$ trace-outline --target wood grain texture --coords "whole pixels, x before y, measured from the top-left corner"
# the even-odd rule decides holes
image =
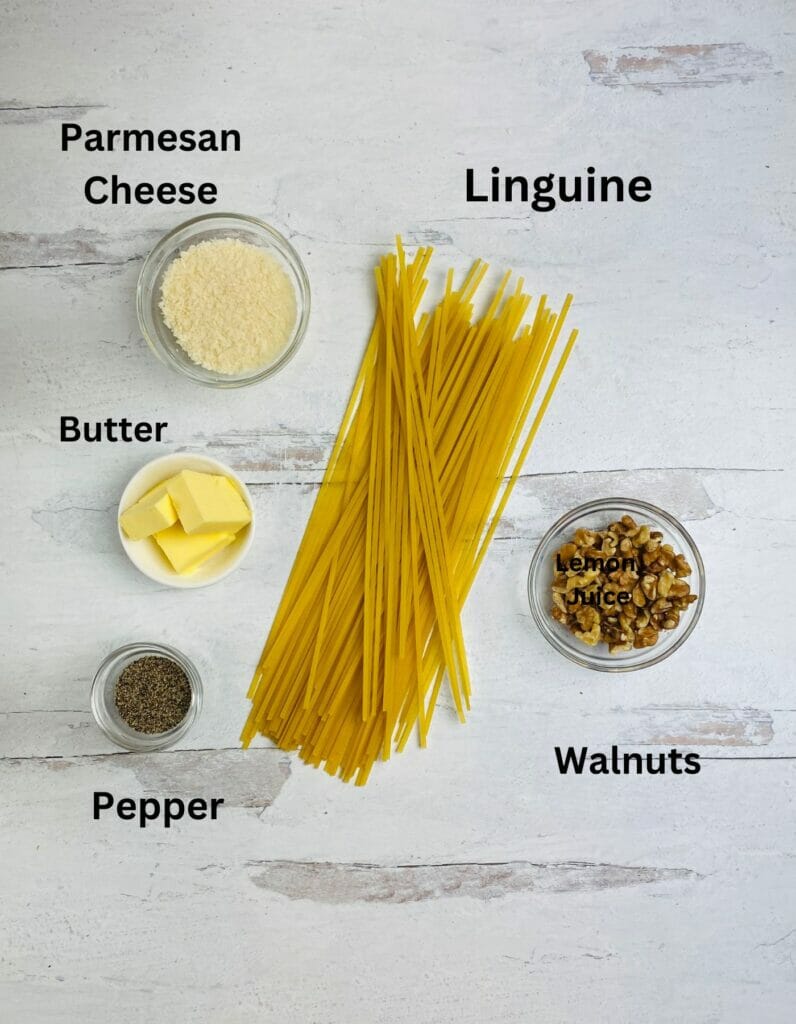
[[[0,271],[72,267],[117,266],[134,261],[138,264],[164,232],[160,231],[135,232],[131,234],[111,237],[97,230],[75,229],[52,234],[11,232],[0,233]]]
[[[158,795],[164,793],[187,800],[193,797],[208,799],[217,795],[222,779],[225,807],[255,807],[263,810],[273,802],[290,775],[289,757],[282,752],[271,748],[254,750],[248,757],[238,748],[230,749],[167,751],[158,756],[130,753],[69,757],[51,756],[27,760],[36,762],[26,767],[21,759],[9,758],[4,759],[3,769],[11,771],[29,767],[41,772],[63,773],[75,770],[95,769],[106,777],[108,786],[124,788],[125,779],[132,780],[142,795]]]
[[[39,104],[29,105],[0,99],[0,124],[7,125],[28,125],[50,120],[65,121],[74,121],[103,109],[104,104]]]
[[[713,87],[736,82],[747,84],[759,77],[773,73],[771,55],[741,43],[709,43],[638,47],[623,47],[611,53],[588,50],[583,52],[591,80],[603,86],[640,88],[660,93],[667,89]]]
[[[369,864],[331,864],[273,861],[253,871],[252,879],[258,887],[295,899],[331,904],[370,902],[402,904],[445,898],[468,898],[490,900],[527,892],[552,893],[610,889],[665,881],[698,879],[699,875],[688,870],[580,863],[538,865],[523,861],[476,864],[468,863],[384,866]]]
[[[0,467],[4,488],[0,716],[0,1018],[22,1024],[147,1024],[151,1021],[306,1024],[514,1023],[791,1024],[796,997],[796,737],[791,606],[781,593],[794,550],[793,162],[791,13],[776,0],[650,4],[501,0],[491,4],[241,3],[107,5],[10,0],[0,35],[0,350]],[[283,591],[372,322],[374,262],[399,230],[408,244],[436,246],[431,288],[478,256],[524,275],[532,292],[558,302],[571,289],[581,339],[465,609],[463,623],[474,685],[473,710],[463,728],[443,693],[429,743],[377,767],[365,791],[349,788],[266,744],[239,751],[247,683]],[[260,215],[288,235],[307,266],[314,296],[309,333],[295,359],[270,383],[233,393],[205,391],[170,373],[153,358],[137,328],[134,294],[141,259],[161,234],[198,208],[88,206],[82,188],[88,175],[114,173],[132,181],[216,181],[220,208]],[[612,493],[653,501],[683,520],[707,563],[707,603],[698,630],[671,660],[616,679],[573,667],[550,649],[529,620],[526,581],[531,554],[550,523],[578,503]],[[247,563],[219,586],[184,593],[161,588],[135,573],[119,547],[114,514],[123,485],[146,460],[177,450],[209,453],[239,471],[253,492],[258,530]],[[142,639],[169,641],[195,659],[206,685],[203,714],[178,749],[145,756],[118,752],[94,726],[87,699],[95,667],[116,645]],[[574,205],[537,215],[521,204],[466,204],[463,172],[497,165],[507,174],[647,174],[654,186],[648,204]],[[240,154],[60,152],[61,120],[98,128],[238,128]],[[555,745],[663,753],[675,746],[703,757],[697,777],[561,776]],[[127,796],[224,797],[218,820],[147,827],[91,813],[96,790]],[[59,416],[167,420],[166,444],[61,444]]]

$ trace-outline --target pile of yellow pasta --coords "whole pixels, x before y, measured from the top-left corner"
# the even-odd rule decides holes
[[[389,758],[394,744],[400,752],[416,727],[423,747],[440,690],[446,677],[459,718],[469,709],[472,690],[459,615],[576,339],[572,330],[555,364],[550,364],[572,296],[556,315],[540,297],[530,324],[523,324],[531,302],[520,279],[512,291],[506,273],[482,317],[474,318],[473,298],[489,268],[477,260],[457,291],[449,270],[443,298],[432,312],[418,315],[432,249],[422,247],[409,263],[399,238],[396,252],[383,257],[376,271],[378,311],[370,339],[313,511],[249,691],[252,707],[242,735],[244,747],[260,732],[285,750],[298,749],[304,761],[363,785],[377,757]]]

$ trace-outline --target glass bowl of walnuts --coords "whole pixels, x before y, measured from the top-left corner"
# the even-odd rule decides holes
[[[704,604],[705,568],[693,538],[673,516],[649,503],[633,499],[609,498],[588,502],[567,513],[550,528],[535,551],[529,571],[528,588],[531,612],[543,636],[561,653],[581,666],[608,672],[632,671],[658,663],[682,646],[697,624]]]

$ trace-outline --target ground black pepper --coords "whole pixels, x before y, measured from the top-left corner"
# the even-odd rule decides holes
[[[161,656],[145,656],[127,665],[118,678],[115,694],[115,703],[121,717],[133,729],[140,733],[155,734],[166,732],[180,723],[188,712],[191,700],[191,690],[188,678],[183,669],[175,662]]]

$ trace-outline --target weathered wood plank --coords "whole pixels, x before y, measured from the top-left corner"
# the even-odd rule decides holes
[[[30,768],[60,774],[76,770],[82,773],[88,770],[105,776],[112,785],[122,787],[126,776],[142,795],[161,794],[188,799],[198,797],[209,799],[223,793],[225,807],[266,808],[275,800],[290,775],[289,757],[275,748],[259,748],[248,752],[237,749],[203,750],[171,750],[147,754],[123,753],[77,757],[54,756],[32,759],[5,758],[5,768],[12,771]]]
[[[386,7],[352,3],[202,5],[189,19],[180,4],[111,5],[8,0],[0,40],[0,211],[0,378],[0,456],[5,508],[0,726],[0,1016],[27,1024],[91,1024],[172,1021],[471,1024],[588,1023],[791,1024],[796,1001],[793,808],[796,740],[790,606],[773,595],[793,551],[792,228],[784,208],[794,166],[783,127],[792,57],[782,4],[769,0],[684,5],[497,0],[488,9],[451,0]],[[460,728],[443,697],[426,751],[411,748],[375,771],[365,791],[342,785],[269,746],[237,750],[246,685],[284,586],[373,318],[372,264],[398,230],[410,245],[434,243],[441,267],[489,258],[495,279],[509,265],[557,303],[571,289],[580,343],[465,610],[465,633],[476,692],[468,724]],[[160,366],[141,339],[133,305],[140,258],[162,232],[198,210],[87,205],[82,184],[98,172],[138,181],[215,180],[219,207],[260,215],[290,236],[308,267],[314,297],[310,330],[299,354],[277,379],[233,394],[200,390]],[[550,650],[529,619],[524,577],[537,539],[570,506],[611,492],[647,498],[685,520],[707,563],[705,616],[685,648],[658,667],[616,679],[577,669]],[[185,594],[154,587],[127,564],[115,535],[114,507],[129,476],[154,454],[180,449],[207,451],[238,469],[253,488],[259,527],[248,563],[217,587]],[[163,638],[195,657],[205,680],[205,708],[184,749],[147,756],[114,753],[90,720],[87,690],[100,659],[117,644]],[[464,171],[581,175],[594,160],[599,173],[652,175],[648,204],[569,204],[539,215],[523,204],[467,204]],[[60,152],[59,119],[91,127],[237,127],[244,141],[240,154]],[[674,745],[703,755],[697,777],[560,776],[555,744],[662,753]],[[91,794],[102,787],[120,795],[224,796],[219,820],[153,828],[91,816]],[[168,420],[167,445],[62,445],[57,438],[60,415]]]
[[[663,882],[699,880],[698,873],[682,868],[656,868],[585,863],[537,864],[521,861],[499,863],[421,864],[386,866],[367,864],[330,864],[276,861],[253,865],[252,880],[260,888],[286,896],[292,900],[308,900],[326,904],[371,903],[405,904],[452,897],[488,900],[525,893],[561,893],[603,890]]]
[[[118,266],[131,262],[140,263],[164,232],[156,230],[129,232],[112,235],[102,231],[81,228],[57,233],[0,232],[0,271],[76,267]]]
[[[33,104],[27,104],[13,100],[0,99],[0,126],[7,125],[29,125],[51,120],[66,121],[75,121],[93,113],[104,109],[105,105],[100,103],[85,103],[75,104],[63,103],[49,104],[45,103]]]
[[[777,73],[769,54],[744,43],[711,43],[702,44],[684,44],[659,46],[623,47],[611,52],[585,50],[583,56],[589,68],[589,76],[592,81],[603,86],[638,88],[660,93],[669,89],[709,88],[737,82],[747,84],[762,77]]]

